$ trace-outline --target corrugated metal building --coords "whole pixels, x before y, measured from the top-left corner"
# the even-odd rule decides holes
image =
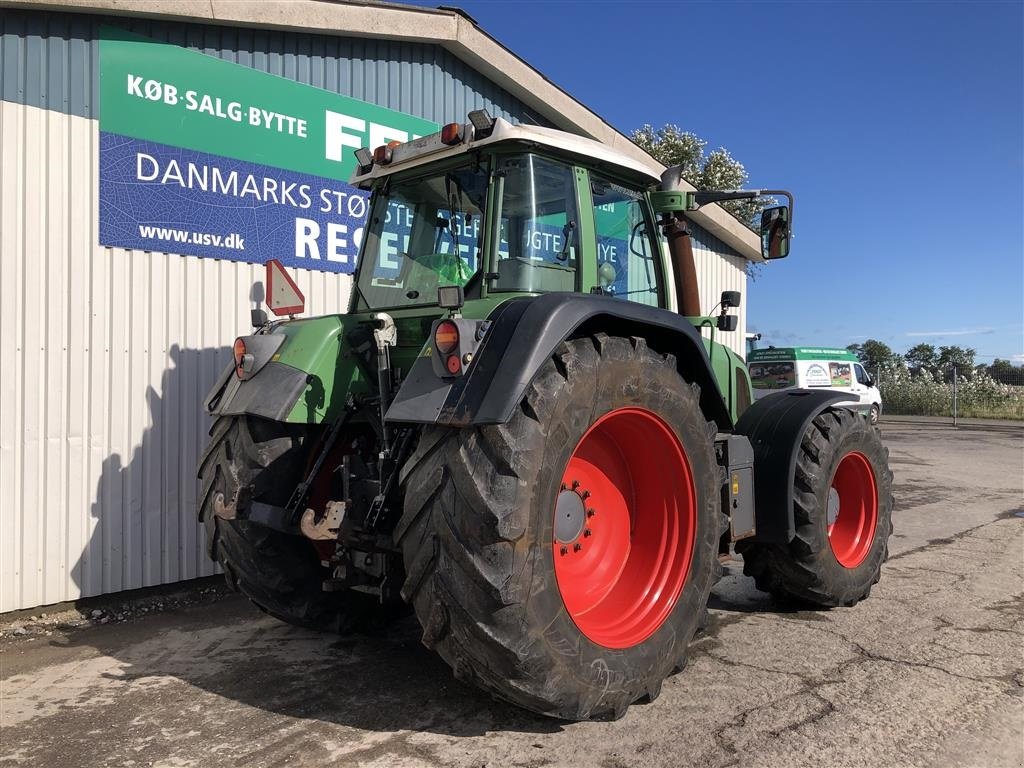
[[[209,426],[200,401],[230,358],[229,343],[247,326],[251,287],[263,277],[262,267],[237,261],[101,246],[99,232],[100,143],[99,50],[103,24],[150,38],[437,123],[464,119],[469,110],[483,107],[512,121],[549,125],[598,138],[628,152],[641,152],[592,113],[494,41],[462,14],[443,10],[306,0],[258,3],[142,1],[129,6],[113,0],[65,3],[0,0],[0,475],[0,612],[212,574],[196,519],[195,465]],[[745,288],[745,256],[752,259],[757,239],[721,210],[707,210],[699,224],[701,291],[709,310],[720,290]],[[352,281],[347,274],[294,269],[311,314],[343,311]],[[741,351],[746,317],[741,313],[735,347]]]

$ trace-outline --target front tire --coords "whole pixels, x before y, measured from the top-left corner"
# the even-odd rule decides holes
[[[463,430],[427,430],[403,474],[406,507],[394,535],[403,548],[407,578],[403,590],[422,624],[424,644],[437,650],[458,676],[499,697],[539,713],[570,720],[621,716],[630,704],[643,697],[656,698],[665,677],[685,665],[688,643],[707,618],[706,602],[718,572],[717,547],[724,526],[720,508],[721,475],[713,449],[714,427],[701,415],[698,390],[679,378],[674,359],[649,350],[643,340],[601,336],[566,341],[542,370],[509,423]]]
[[[869,595],[872,585],[879,581],[881,566],[888,556],[887,544],[892,531],[892,473],[888,465],[888,452],[875,429],[859,415],[845,408],[831,408],[816,416],[802,438],[797,461],[794,491],[795,538],[786,545],[738,541],[737,550],[744,558],[744,574],[754,578],[757,588],[782,600],[794,600],[826,607],[851,606]]]

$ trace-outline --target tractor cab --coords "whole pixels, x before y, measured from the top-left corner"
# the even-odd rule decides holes
[[[359,153],[361,165],[351,182],[364,189],[376,191],[356,280],[355,311],[434,305],[438,286],[461,286],[468,302],[480,299],[502,300],[517,294],[568,292],[602,295],[669,309],[672,298],[665,285],[658,233],[648,194],[661,181],[656,168],[640,165],[594,141],[536,127],[515,126],[474,112],[466,125],[451,124],[434,136]]]

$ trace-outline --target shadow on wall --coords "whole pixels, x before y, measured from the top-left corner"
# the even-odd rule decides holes
[[[190,579],[215,573],[216,569],[206,556],[204,534],[197,520],[197,461],[206,444],[211,420],[202,407],[205,396],[231,358],[231,347],[188,349],[173,344],[158,389],[149,384],[145,391],[148,419],[141,438],[126,462],[120,453],[112,453],[103,460],[90,511],[92,517],[90,538],[70,572],[83,597]],[[126,403],[127,413],[108,421],[113,424],[130,423],[137,409]],[[110,441],[115,444],[120,435],[110,434]],[[135,425],[127,427],[137,434]]]

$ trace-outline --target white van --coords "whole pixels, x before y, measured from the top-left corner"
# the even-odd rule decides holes
[[[851,393],[851,399],[838,404],[854,406],[868,416],[872,424],[877,423],[882,407],[881,396],[871,377],[863,367],[854,354],[844,349],[812,347],[780,348],[755,349],[749,353],[747,363],[755,398],[759,398],[778,390],[791,387],[810,388],[827,388]]]

